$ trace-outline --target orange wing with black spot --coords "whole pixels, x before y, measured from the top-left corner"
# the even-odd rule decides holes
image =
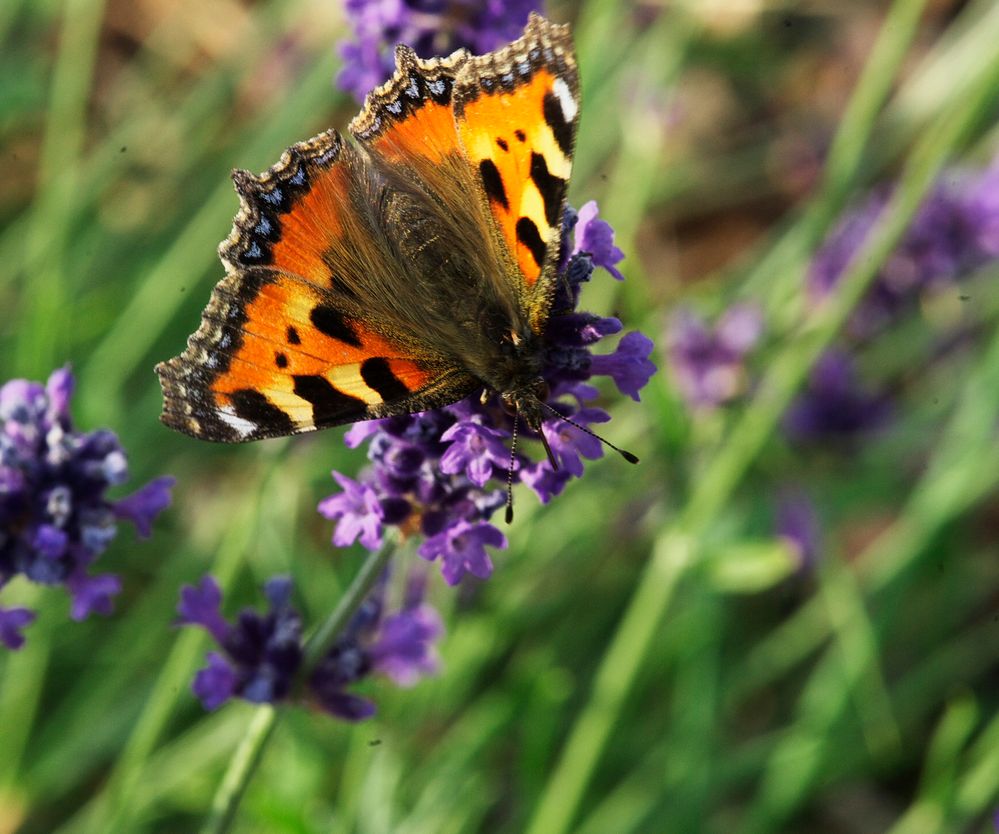
[[[371,220],[358,204],[366,201],[364,162],[333,130],[290,148],[276,166],[258,177],[242,170],[233,174],[242,205],[232,233],[219,249],[228,274],[215,288],[199,328],[183,354],[156,367],[164,392],[163,422],[202,439],[233,442],[291,434],[364,419],[411,412],[455,401],[470,392],[475,383],[461,370],[411,339],[402,344],[373,322],[362,291],[374,274],[388,275],[394,266],[373,246]]]
[[[571,172],[574,142],[579,116],[579,84],[575,58],[568,26],[554,25],[533,13],[523,36],[500,51],[464,61],[455,79],[455,117],[458,136],[472,167],[476,170],[493,216],[536,306],[535,317],[548,314],[545,304],[556,269],[567,186]]]
[[[569,29],[532,14],[523,36],[497,52],[475,58],[460,50],[447,58],[421,60],[407,46],[396,47],[397,70],[391,79],[371,94],[364,110],[350,125],[351,133],[376,156],[458,209],[474,215],[484,244],[494,243],[493,257],[518,284],[512,291],[530,311],[536,332],[546,315],[561,235],[562,218],[578,120],[579,80]]]

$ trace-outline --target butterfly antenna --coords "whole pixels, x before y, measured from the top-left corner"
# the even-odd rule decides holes
[[[518,432],[519,414],[514,414],[510,460],[507,475],[507,491],[505,520],[507,524],[512,523],[513,517],[513,495],[512,491],[513,479]]]
[[[608,447],[617,452],[626,460],[630,463],[635,464],[639,463],[639,458],[632,453],[620,448],[591,430],[562,414],[546,402],[539,400],[542,406],[560,419],[589,435],[593,437]],[[546,450],[550,459],[552,456],[547,442],[544,438],[543,432],[540,433]]]

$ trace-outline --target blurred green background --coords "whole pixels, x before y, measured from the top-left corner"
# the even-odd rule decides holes
[[[894,396],[893,422],[867,443],[802,449],[786,442],[779,419],[819,353],[833,338],[943,165],[980,170],[999,149],[999,7],[993,2],[588,2],[551,4],[550,17],[574,23],[584,102],[570,201],[597,199],[626,253],[624,285],[598,275],[582,303],[662,342],[668,312],[683,302],[712,317],[740,298],[765,310],[766,334],[751,363],[752,392],[706,417],[689,414],[661,355],[641,405],[611,395],[609,437],[643,457],[637,469],[607,457],[543,509],[525,492],[492,580],[431,591],[447,622],[443,673],[407,691],[368,681],[379,716],[355,727],[295,708],[281,718],[232,830],[289,833],[601,832],[988,832],[999,797],[999,443],[999,267],[966,278],[973,305],[943,295],[914,309],[857,354],[867,380]],[[63,593],[12,583],[3,597],[41,610],[23,651],[0,655],[0,832],[197,832],[255,709],[241,702],[206,715],[187,689],[208,641],[170,627],[179,586],[212,571],[227,589],[227,608],[259,603],[259,583],[275,572],[291,573],[312,622],[328,613],[361,563],[361,552],[335,550],[315,503],[334,490],[330,469],[356,474],[365,457],[342,446],[340,430],[235,448],[202,444],[161,427],[154,364],[179,352],[222,271],[215,252],[238,206],[228,174],[233,167],[265,170],[288,144],[349,121],[357,105],[332,85],[346,23],[337,1],[2,0],[0,17],[0,378],[41,378],[68,360],[79,377],[73,412],[79,428],[112,427],[130,452],[134,483],[166,472],[178,476],[174,502],[145,543],[124,530],[100,564],[126,579],[114,616],[70,624]],[[808,260],[846,206],[885,179],[901,182],[885,222],[830,304],[806,316],[803,289]],[[817,564],[801,571],[774,531],[775,494],[792,483],[812,497],[823,533]],[[956,331],[956,348],[938,349]]]

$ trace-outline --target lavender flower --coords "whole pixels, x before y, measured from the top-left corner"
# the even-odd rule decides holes
[[[0,643],[11,649],[18,649],[26,642],[21,630],[33,622],[36,617],[35,612],[22,608],[0,609]]]
[[[420,533],[426,538],[417,552],[425,559],[439,562],[445,580],[454,586],[468,573],[485,580],[494,570],[487,548],[505,548],[506,538],[489,520],[505,500],[503,486],[509,472],[514,482],[526,484],[545,503],[562,491],[568,481],[583,474],[583,461],[601,457],[604,449],[594,437],[555,417],[545,420],[541,428],[560,466],[555,472],[547,459],[537,461],[523,451],[531,444],[520,442],[510,467],[513,418],[501,408],[495,396],[483,403],[476,395],[446,408],[356,425],[346,433],[345,442],[353,448],[367,442],[370,467],[355,481],[333,473],[343,491],[320,502],[319,512],[337,522],[333,541],[337,544],[358,539],[369,550],[379,546],[386,526],[398,526],[405,534]],[[609,226],[597,217],[596,206],[590,202],[578,216],[567,210],[565,252],[553,310],[546,330],[543,375],[550,389],[548,404],[583,427],[607,421],[610,415],[591,404],[599,392],[589,382],[594,376],[608,376],[623,393],[635,398],[657,368],[648,359],[653,343],[640,333],[625,334],[612,354],[594,357],[591,346],[622,329],[620,321],[577,311],[580,287],[599,265],[619,277],[614,267],[622,257]],[[521,424],[520,441],[540,439]]]
[[[128,481],[127,457],[114,434],[106,429],[85,433],[74,430],[68,408],[74,384],[71,372],[66,368],[54,371],[45,385],[24,380],[13,380],[0,387],[0,589],[18,574],[40,584],[63,584],[72,596],[71,617],[80,621],[93,612],[108,613],[122,583],[112,574],[91,575],[88,569],[116,536],[118,519],[132,522],[142,537],[149,536],[153,519],[169,504],[173,477],[157,478],[128,497],[113,501],[104,496],[107,489]],[[11,649],[23,644],[22,630],[34,617],[24,609],[0,610],[0,640]]]
[[[588,253],[595,262],[600,264],[618,280],[623,280],[624,276],[616,269],[616,264],[623,260],[624,254],[614,243],[614,232],[610,224],[598,218],[598,209],[596,201],[589,201],[580,208],[574,230],[575,241],[572,254]]]
[[[974,269],[999,256],[999,165],[998,161],[984,174],[951,173],[941,178],[924,201],[901,241],[882,267],[865,297],[853,313],[849,326],[852,334],[861,337],[870,336],[891,321],[894,316],[908,308],[924,293],[953,283]],[[882,188],[848,214],[819,250],[812,263],[808,278],[808,291],[813,300],[820,301],[834,291],[847,266],[866,239],[888,202],[891,192]]]
[[[709,327],[697,314],[684,309],[674,315],[667,336],[667,353],[671,370],[683,398],[690,408],[710,410],[725,404],[745,392],[747,385],[745,359],[757,342],[762,332],[762,317],[755,307],[743,304],[734,306],[723,314],[714,328]]]
[[[987,258],[999,258],[999,157],[997,157],[986,170],[967,187],[965,199],[965,214],[973,228],[976,248]]]
[[[373,703],[347,689],[372,673],[381,673],[400,685],[409,686],[438,668],[434,643],[443,631],[437,612],[423,601],[423,580],[412,581],[400,610],[384,615],[385,581],[381,582],[359,608],[341,635],[304,681],[300,697],[295,686],[305,671],[301,616],[291,603],[292,584],[287,577],[274,577],[263,587],[270,606],[264,613],[245,608],[231,624],[221,614],[222,593],[215,579],[207,576],[196,586],[184,586],[178,608],[178,624],[202,626],[213,638],[221,650],[208,653],[206,666],[197,673],[191,688],[206,709],[214,710],[235,696],[254,703],[282,703],[301,697],[315,702],[328,713],[352,721],[369,717],[376,711]]]
[[[801,442],[828,440],[849,440],[884,426],[889,414],[888,402],[883,396],[873,393],[860,383],[852,360],[844,353],[830,348],[817,362],[804,389],[790,407],[784,417],[784,426],[792,439]]]
[[[819,548],[819,526],[815,507],[806,495],[799,490],[786,489],[779,493],[776,509],[775,524],[777,535],[789,544],[798,559],[800,570],[807,571],[816,564]]]
[[[412,47],[420,57],[444,56],[463,46],[475,54],[484,54],[519,36],[531,11],[544,11],[534,0],[379,0],[346,0],[346,13],[353,32],[353,39],[341,43],[339,51],[345,65],[337,77],[338,86],[362,102],[368,92],[391,76],[395,66],[393,52],[395,44],[404,43]]]

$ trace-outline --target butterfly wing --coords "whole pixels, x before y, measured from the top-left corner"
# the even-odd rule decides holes
[[[204,439],[233,442],[298,433],[347,422],[425,409],[455,401],[472,392],[477,384],[453,362],[422,342],[414,328],[393,331],[393,322],[372,309],[370,285],[386,284],[396,269],[389,251],[379,246],[380,229],[368,206],[379,199],[363,158],[332,131],[291,147],[276,166],[258,177],[239,170],[233,175],[242,204],[231,235],[219,248],[228,275],[216,286],[198,329],[183,354],[157,366],[165,398],[162,420],[169,426]]]
[[[575,56],[568,26],[555,25],[533,13],[523,35],[503,49],[464,61],[457,73],[454,94],[454,109],[457,132],[467,157],[488,200],[489,209],[516,266],[515,276],[521,281],[533,330],[538,333],[547,319],[554,286],[567,186],[571,172],[574,143],[579,115],[579,83]]]
[[[568,27],[555,25],[533,14],[522,37],[499,51],[477,58],[460,51],[444,59],[419,59],[409,47],[396,47],[396,71],[390,80],[370,94],[363,110],[349,128],[395,193],[414,193],[420,212],[400,211],[393,237],[405,249],[403,260],[423,264],[422,274],[434,276],[424,308],[475,312],[464,331],[447,333],[447,327],[429,328],[437,342],[457,341],[462,347],[458,360],[481,380],[495,379],[488,364],[497,362],[497,347],[513,333],[541,332],[548,316],[556,272],[563,210],[578,116],[578,78]],[[422,229],[421,218],[432,222]]]
[[[244,171],[233,174],[242,203],[232,233],[219,250],[228,275],[218,286],[185,353],[157,367],[165,394],[164,423],[210,441],[238,441],[296,433],[356,420],[422,410],[454,402],[482,387],[496,387],[495,366],[505,361],[504,342],[529,327],[539,334],[548,316],[577,112],[578,84],[568,31],[533,15],[523,36],[502,50],[476,59],[461,50],[448,58],[424,61],[400,46],[394,77],[373,92],[350,128],[362,148],[359,152],[331,131],[289,148],[277,165],[258,177]]]

